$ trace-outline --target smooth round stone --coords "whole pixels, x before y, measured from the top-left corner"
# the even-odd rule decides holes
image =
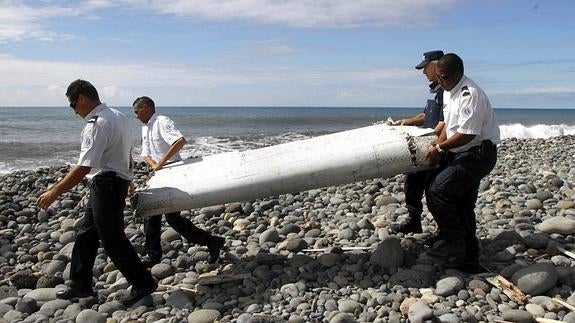
[[[75,241],[76,236],[76,232],[74,231],[66,231],[68,232],[64,232],[59,238],[59,242],[63,245],[65,245],[71,242]]]
[[[352,300],[341,300],[338,305],[338,309],[340,312],[349,313],[358,313],[362,311],[362,304]]]
[[[408,316],[410,322],[423,322],[428,319],[430,319],[433,315],[433,311],[432,309],[428,307],[428,305],[421,301],[418,301],[409,307]]]
[[[529,323],[533,322],[534,319],[532,314],[527,311],[523,310],[514,309],[510,309],[503,312],[503,320],[519,323]]]
[[[270,242],[276,243],[280,241],[280,239],[278,231],[274,228],[271,228],[267,230],[260,234],[259,240],[259,244],[262,245],[265,243]]]
[[[219,311],[211,309],[201,309],[193,312],[188,315],[187,319],[188,323],[211,323],[216,321],[221,317],[221,313]]]
[[[110,301],[112,302],[108,302],[101,304],[98,308],[98,312],[107,315],[105,316],[110,316],[116,311],[124,309],[124,308],[123,304],[118,301]]]
[[[458,276],[449,276],[441,279],[437,282],[436,287],[435,294],[442,296],[447,296],[452,295],[460,290],[464,287],[464,282],[462,278]]]
[[[522,291],[527,294],[534,296],[543,294],[554,286],[558,279],[558,272],[553,264],[545,263],[537,263],[516,271],[511,278],[512,282]]]
[[[527,311],[534,317],[543,317],[545,314],[545,309],[540,305],[536,304],[532,304],[530,303],[525,306],[526,311]]]
[[[38,304],[36,300],[28,297],[26,297],[21,299],[16,303],[15,310],[16,310],[22,313],[31,314],[37,311],[39,308]]]
[[[537,226],[538,230],[539,230],[548,234],[558,233],[563,235],[567,235],[575,233],[575,219],[570,218],[568,217],[556,216],[548,219],[543,222]]]
[[[176,272],[175,268],[170,265],[164,263],[160,263],[155,265],[151,268],[151,272],[153,276],[157,277],[158,279],[162,279],[172,275]]]
[[[106,316],[91,309],[87,309],[82,311],[81,311],[76,318],[75,322],[80,323],[84,322],[99,323],[105,323],[106,321]]]

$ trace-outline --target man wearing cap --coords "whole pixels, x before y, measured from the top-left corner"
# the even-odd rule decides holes
[[[429,91],[431,96],[427,101],[426,105],[422,113],[416,115],[409,118],[398,120],[393,124],[397,125],[421,126],[427,128],[437,128],[439,133],[441,125],[438,128],[438,124],[443,124],[443,90],[439,84],[435,70],[437,60],[445,54],[440,50],[433,51],[425,52],[421,62],[414,67],[417,69],[423,69],[423,72],[429,81]],[[409,215],[409,219],[405,222],[391,224],[391,230],[395,232],[408,233],[422,233],[421,220],[421,215],[423,211],[422,199],[429,171],[422,171],[420,172],[406,174],[404,186],[405,200]]]
[[[479,270],[479,243],[476,237],[476,222],[474,210],[480,182],[495,166],[497,158],[496,144],[500,141],[499,125],[486,93],[464,74],[463,60],[455,54],[449,53],[438,60],[436,68],[437,77],[445,92],[445,125],[437,143],[428,149],[427,158],[437,160],[439,156],[444,155],[445,164],[430,177],[426,193],[427,205],[435,220],[439,229],[439,239],[422,258],[431,257],[434,263],[470,271]]]

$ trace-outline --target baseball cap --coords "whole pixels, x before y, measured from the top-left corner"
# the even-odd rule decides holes
[[[428,63],[432,61],[437,60],[443,56],[444,52],[440,50],[436,50],[432,51],[429,51],[424,53],[422,59],[422,60],[419,64],[414,67],[417,69],[421,69],[425,67]]]

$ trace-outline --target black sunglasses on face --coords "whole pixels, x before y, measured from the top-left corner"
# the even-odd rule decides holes
[[[72,108],[74,111],[76,108],[76,106],[78,99],[74,99],[76,100],[71,101],[69,105],[71,109]]]
[[[438,76],[439,78],[440,79],[444,81],[447,81],[450,77],[452,75],[447,74],[443,74]]]

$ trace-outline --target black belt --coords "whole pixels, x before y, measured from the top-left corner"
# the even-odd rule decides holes
[[[98,173],[98,174],[93,177],[104,178],[114,178],[119,177],[115,171],[106,171],[104,172]]]
[[[491,149],[495,147],[495,145],[489,140],[484,140],[479,144],[471,147],[466,150],[459,152],[448,152],[455,155],[465,153],[480,153],[484,150]]]
[[[489,140],[483,140],[480,144],[472,147],[464,151],[458,152],[452,152],[448,151],[446,155],[446,160],[452,160],[456,158],[460,155],[471,156],[474,158],[479,160],[484,158],[490,154],[496,152],[496,145]]]

